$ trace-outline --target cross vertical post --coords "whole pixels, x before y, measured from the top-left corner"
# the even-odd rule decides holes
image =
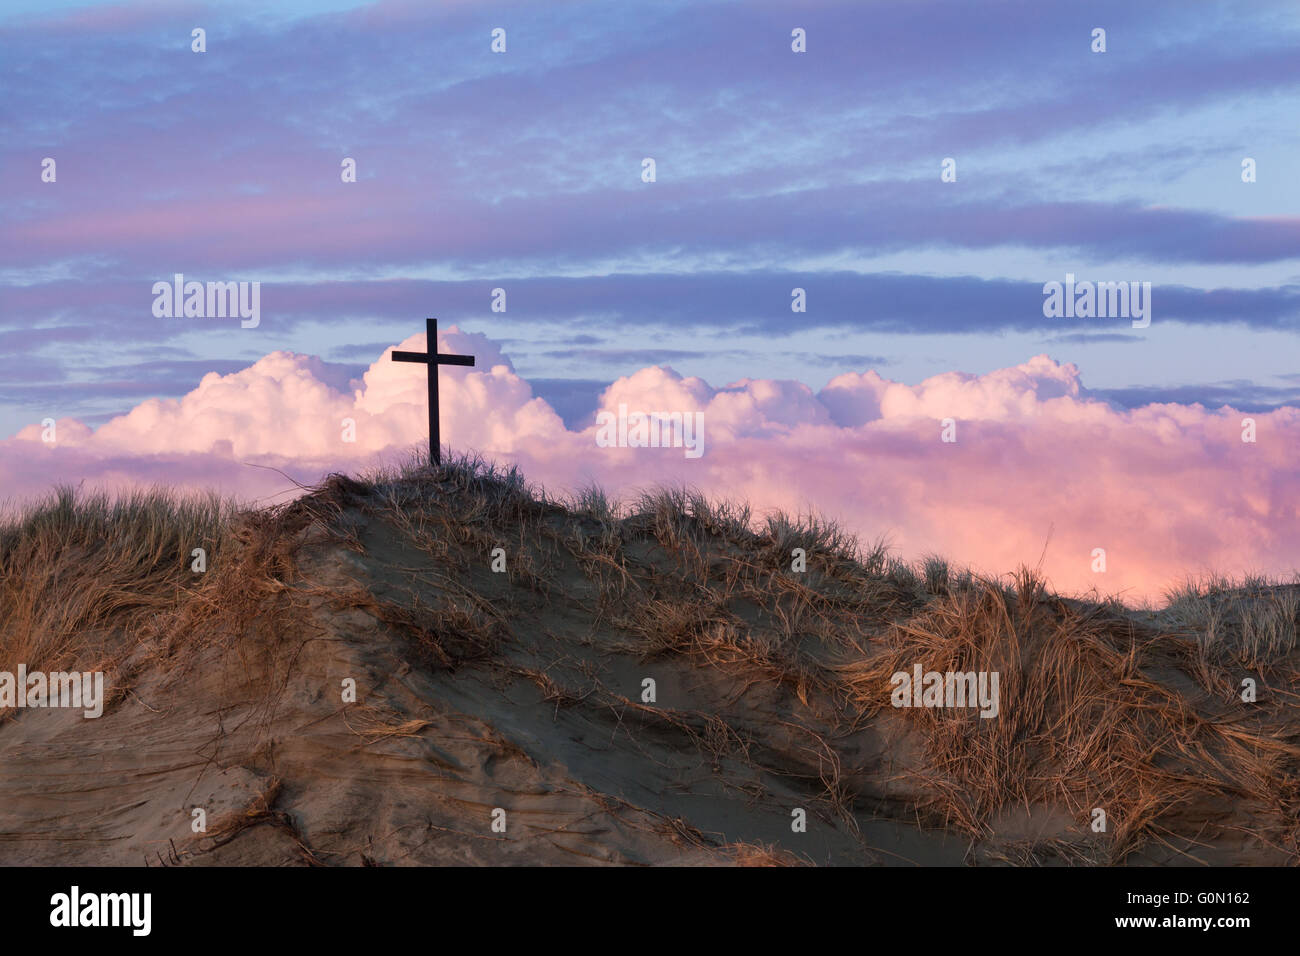
[[[426,318],[426,353],[393,350],[392,357],[394,361],[423,363],[427,368],[428,413],[431,463],[436,467],[441,464],[438,371],[438,365],[474,366],[475,360],[473,356],[437,353],[437,318]]]
[[[440,438],[439,390],[439,370],[436,364],[430,364],[427,373],[428,416],[431,454],[433,463],[439,466],[441,445]],[[437,318],[426,318],[427,361],[436,363],[437,343]]]

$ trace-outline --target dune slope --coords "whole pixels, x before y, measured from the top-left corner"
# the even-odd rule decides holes
[[[815,521],[752,520],[743,508],[706,502],[686,492],[656,492],[617,512],[596,492],[564,505],[542,499],[515,476],[465,461],[361,481],[338,476],[291,504],[263,511],[182,513],[155,500],[105,515],[66,498],[0,533],[0,669],[104,669],[110,697],[100,718],[50,708],[0,711],[0,863],[163,865],[634,864],[1273,864],[1296,859],[1295,612],[1263,638],[1258,614],[1218,615],[1208,594],[1199,613],[1136,613],[1115,603],[1060,599],[1026,570],[1002,582],[954,574],[937,561],[912,569]],[[983,719],[975,708],[895,708],[891,675],[922,670],[999,673],[999,714]],[[206,571],[191,571],[191,549],[208,551]],[[1256,682],[1257,701],[1241,700],[1242,679]]]

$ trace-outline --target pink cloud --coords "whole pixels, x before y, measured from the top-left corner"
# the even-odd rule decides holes
[[[759,510],[819,511],[871,540],[883,534],[909,559],[933,552],[994,575],[1040,560],[1056,588],[1154,598],[1185,574],[1204,571],[1288,573],[1300,565],[1299,470],[1290,459],[1300,437],[1300,409],[1248,416],[1233,410],[1162,404],[1124,412],[1089,397],[1076,367],[1043,357],[981,376],[951,372],[911,385],[886,380],[873,371],[840,375],[817,394],[799,382],[745,379],[719,388],[661,367],[645,368],[612,384],[600,398],[601,410],[704,413],[704,457],[689,459],[681,448],[606,448],[596,445],[596,426],[571,432],[488,338],[452,327],[440,332],[440,349],[477,355],[476,368],[443,368],[441,380],[443,438],[451,446],[518,463],[531,480],[559,493],[594,480],[616,495],[663,482],[691,484],[714,496],[747,499]],[[325,385],[314,357],[277,351],[234,375],[208,374],[180,400],[149,400],[93,431],[72,419],[57,423],[56,443],[44,443],[39,423],[0,443],[0,480],[12,500],[25,501],[61,481],[113,488],[155,483],[219,490],[251,501],[286,496],[293,488],[276,470],[310,482],[330,470],[357,470],[399,456],[426,435],[425,376],[421,366],[391,362],[386,350],[349,395]],[[1106,549],[1107,573],[1092,572],[1094,548]],[[1242,442],[1243,418],[1254,418],[1257,442]],[[955,420],[956,442],[941,442],[943,419]],[[423,350],[425,336],[416,334],[396,347]],[[350,419],[356,441],[343,440]]]

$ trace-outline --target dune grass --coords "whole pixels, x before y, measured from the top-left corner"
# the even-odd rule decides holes
[[[159,490],[137,491],[112,499],[103,494],[77,494],[65,486],[27,510],[0,523],[0,669],[12,671],[20,661],[33,669],[55,669],[76,664],[89,668],[120,648],[119,632],[139,628],[152,617],[176,604],[177,593],[191,584],[195,575],[190,569],[193,549],[204,548],[208,564],[218,562],[234,508],[214,495],[178,496]]]
[[[1296,649],[1297,617],[1300,612],[1300,577],[1284,582],[1249,574],[1238,579],[1215,575],[1191,578],[1167,594],[1168,603],[1162,617],[1171,625],[1183,627],[1192,632],[1204,654],[1217,660],[1235,660],[1248,667],[1264,670]]]
[[[1297,749],[1257,726],[1219,718],[1214,708],[1234,698],[1243,666],[1263,677],[1292,682],[1300,586],[1253,579],[1193,581],[1169,595],[1169,606],[1144,623],[1113,601],[1062,599],[1028,568],[1000,580],[982,577],[931,554],[912,564],[891,554],[883,540],[866,544],[820,515],[753,514],[745,503],[712,501],[690,488],[657,488],[620,502],[593,486],[562,497],[530,485],[519,471],[467,454],[433,468],[415,459],[356,478],[335,475],[288,504],[250,512],[213,498],[141,492],[114,499],[64,490],[0,525],[0,669],[112,668],[147,644],[153,660],[193,661],[192,649],[225,640],[238,654],[267,653],[268,635],[292,634],[303,593],[297,552],[311,539],[363,551],[365,530],[382,523],[432,559],[423,579],[439,582],[441,604],[401,604],[364,594],[324,595],[338,607],[362,607],[419,646],[433,668],[490,665],[531,615],[522,601],[570,601],[562,569],[575,566],[594,588],[593,626],[643,655],[682,655],[699,665],[785,689],[799,701],[821,800],[851,826],[864,795],[855,789],[852,761],[835,743],[871,722],[892,719],[916,739],[925,758],[909,772],[926,796],[912,808],[923,820],[981,838],[1006,807],[1054,803],[1082,822],[1100,806],[1115,823],[1103,857],[1116,862],[1173,827],[1188,804],[1234,798],[1295,811]],[[983,721],[973,711],[889,708],[890,675],[919,664],[927,671],[999,671],[1002,701],[1000,718]],[[719,714],[698,725],[591,687],[575,691],[534,670],[533,678],[558,705],[593,698],[675,722],[703,750],[718,753],[748,747]],[[486,555],[504,543],[512,556],[506,587],[485,572]],[[1199,702],[1157,676],[1177,671],[1199,687]],[[207,572],[190,568],[194,548],[206,549]],[[806,572],[792,567],[795,549],[805,552]],[[744,848],[747,860],[767,859],[767,850]]]

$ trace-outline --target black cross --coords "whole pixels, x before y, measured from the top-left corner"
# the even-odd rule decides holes
[[[440,444],[438,366],[443,364],[462,366],[474,366],[475,360],[473,356],[449,354],[441,354],[437,352],[437,318],[426,318],[427,352],[423,353],[393,350],[392,357],[393,361],[422,363],[427,364],[429,424],[431,460],[434,465],[440,465]]]

